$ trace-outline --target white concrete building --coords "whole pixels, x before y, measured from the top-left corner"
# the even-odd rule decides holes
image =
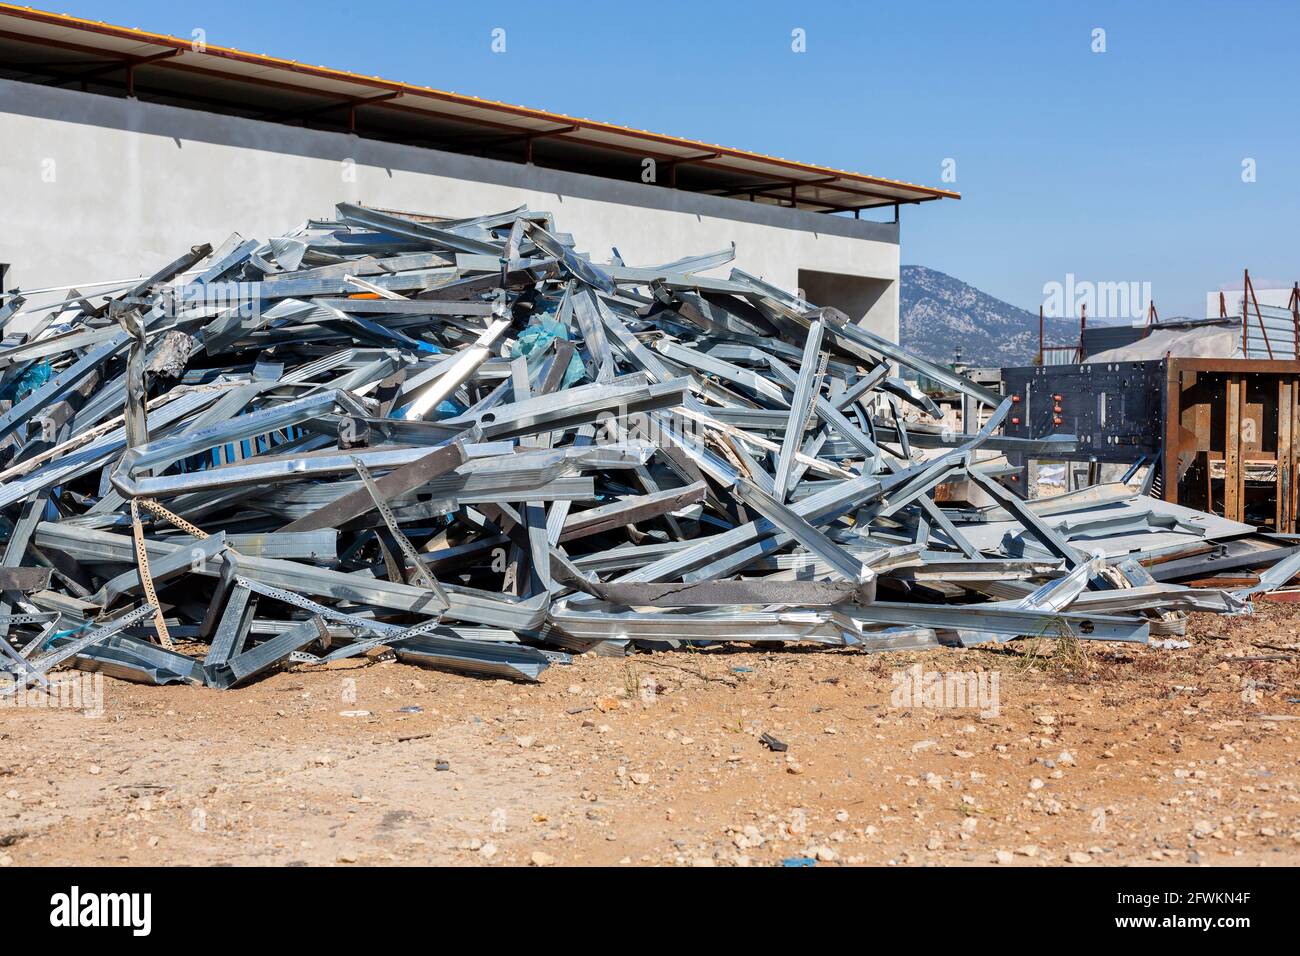
[[[595,261],[608,261],[615,246],[628,265],[647,265],[737,245],[736,266],[820,304],[837,306],[884,336],[898,340],[899,206],[958,196],[954,193],[307,65],[1,4],[0,8],[0,291],[53,287],[123,279],[148,274],[196,243],[218,244],[235,230],[252,239],[279,234],[311,218],[329,218],[336,201],[449,217],[466,217],[525,205],[549,212]],[[861,210],[892,206],[893,222],[858,218]]]

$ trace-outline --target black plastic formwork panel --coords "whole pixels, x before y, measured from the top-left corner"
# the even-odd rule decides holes
[[[1143,326],[1120,325],[1122,326],[1095,326],[1087,327],[1082,331],[1081,338],[1083,353],[1082,358],[1087,359],[1101,352],[1130,345],[1144,338],[1148,330]]]
[[[1003,428],[1007,436],[1036,439],[1069,433],[1077,437],[1077,451],[1061,457],[1076,461],[1134,463],[1145,456],[1150,462],[1159,453],[1164,433],[1163,390],[1166,376],[1165,361],[1156,361],[1020,367],[1002,369],[1003,392],[1016,401]],[[1024,466],[1023,456],[1008,456],[1012,464]]]

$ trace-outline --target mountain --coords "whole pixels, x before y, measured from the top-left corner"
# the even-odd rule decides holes
[[[929,359],[946,364],[952,361],[955,346],[961,345],[963,363],[978,366],[1012,366],[1033,364],[1038,350],[1038,315],[998,299],[960,280],[924,266],[904,265],[901,269],[900,326],[901,345]],[[1046,319],[1045,336],[1048,345],[1064,345],[1078,342],[1078,320]]]

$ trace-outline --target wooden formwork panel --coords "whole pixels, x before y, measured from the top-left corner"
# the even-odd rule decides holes
[[[1296,526],[1297,429],[1300,425],[1300,363],[1284,361],[1192,359],[1166,360],[1166,392],[1163,403],[1165,499],[1220,514],[1229,519],[1269,525],[1281,532],[1294,533]]]

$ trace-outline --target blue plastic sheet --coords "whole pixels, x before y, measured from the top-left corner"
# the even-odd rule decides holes
[[[51,367],[47,361],[42,360],[26,369],[18,378],[0,391],[0,399],[9,399],[15,402],[21,401],[28,395],[48,382],[51,377],[52,371]]]
[[[540,362],[551,343],[556,340],[569,340],[569,329],[562,323],[547,315],[541,315],[533,318],[529,325],[516,339],[511,358],[524,357],[531,368]],[[560,387],[567,388],[582,379],[585,374],[584,366],[576,350],[571,357]]]

